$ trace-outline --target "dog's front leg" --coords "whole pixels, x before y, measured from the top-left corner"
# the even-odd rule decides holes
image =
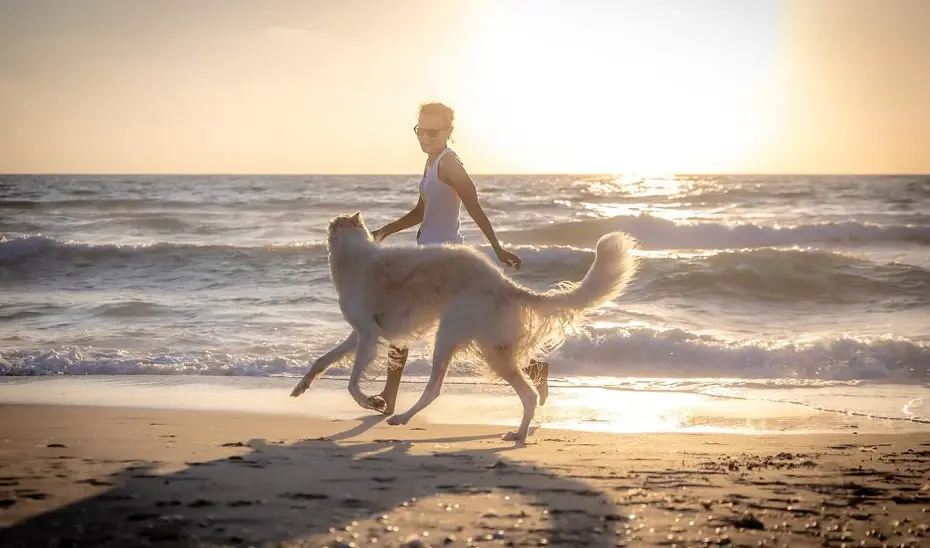
[[[314,379],[325,371],[328,367],[351,354],[356,348],[358,344],[358,333],[354,331],[341,343],[315,361],[308,372],[292,391],[291,397],[297,397],[304,393],[311,385]]]
[[[359,386],[362,375],[375,358],[378,340],[378,335],[366,331],[359,333],[355,356],[355,361],[350,376],[348,390],[357,403],[363,407],[370,408],[369,399],[362,391]]]

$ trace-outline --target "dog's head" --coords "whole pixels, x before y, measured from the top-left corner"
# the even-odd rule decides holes
[[[328,229],[329,240],[333,242],[336,238],[340,239],[351,238],[363,238],[370,241],[372,239],[369,231],[362,220],[360,212],[357,212],[352,215],[341,215],[334,218],[330,223]]]

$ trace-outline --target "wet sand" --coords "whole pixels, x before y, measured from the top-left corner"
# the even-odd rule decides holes
[[[0,546],[491,546],[902,546],[930,545],[930,433],[797,435],[655,434],[615,434],[539,429],[526,446],[502,441],[502,427],[431,424],[415,420],[405,427],[390,427],[375,415],[336,421],[272,414],[25,405],[4,405],[0,413]]]

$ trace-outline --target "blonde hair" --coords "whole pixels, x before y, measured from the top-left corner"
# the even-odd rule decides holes
[[[441,116],[446,122],[449,128],[452,129],[454,124],[454,110],[445,104],[439,102],[421,103],[418,112],[418,116],[422,114],[431,114]]]

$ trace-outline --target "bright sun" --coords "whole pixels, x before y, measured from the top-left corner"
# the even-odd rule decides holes
[[[626,4],[623,13],[609,13],[611,4],[600,4],[587,15],[583,9],[571,12],[571,18],[564,18],[557,2],[521,6],[519,2],[494,2],[477,30],[471,53],[467,90],[460,95],[461,110],[468,119],[467,137],[481,142],[496,162],[506,162],[514,171],[599,172],[709,172],[736,171],[751,163],[751,156],[772,124],[763,107],[765,80],[771,73],[775,36],[755,29],[713,28],[683,17],[674,17],[645,3]],[[657,36],[656,28],[667,29]]]

